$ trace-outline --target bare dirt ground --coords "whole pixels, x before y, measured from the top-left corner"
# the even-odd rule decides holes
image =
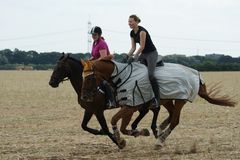
[[[149,137],[138,137],[138,138],[123,136],[127,140],[127,145],[123,150],[119,150],[106,136],[94,136],[82,130],[80,124],[81,124],[84,110],[77,104],[77,97],[69,82],[65,82],[56,89],[51,88],[48,83],[52,71],[0,71],[0,160],[28,159],[32,160],[45,159],[49,160],[68,159],[170,159],[198,159],[223,159],[240,159],[240,107],[239,103],[235,108],[228,108],[212,105],[203,100],[198,97],[193,103],[189,103],[183,108],[179,125],[175,129],[166,141],[165,146],[159,150],[154,150],[155,139],[152,135]],[[223,86],[222,93],[226,93],[230,95],[235,96],[235,100],[240,101],[240,72],[208,72],[202,74],[207,84],[221,81]],[[140,124],[139,128],[150,128],[152,113],[149,113]],[[159,124],[167,115],[166,110],[162,107],[158,121]],[[118,109],[104,112],[109,123],[111,117]],[[96,128],[100,128],[94,116],[88,126]]]

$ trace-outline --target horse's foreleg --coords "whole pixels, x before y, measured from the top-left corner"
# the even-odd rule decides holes
[[[102,132],[96,129],[89,128],[87,125],[93,114],[94,113],[88,112],[85,110],[83,120],[81,126],[83,129],[84,130],[92,134],[96,135],[100,135]]]
[[[116,133],[116,138],[120,137],[120,134],[117,126],[117,122],[122,118],[122,122],[120,130],[123,134],[130,135],[131,135],[132,131],[128,130],[126,130],[126,128],[130,121],[133,114],[137,109],[131,108],[133,109],[129,109],[129,107],[123,106],[112,118],[111,122],[113,129],[114,133]]]
[[[103,111],[101,111],[95,114],[98,121],[101,126],[102,129],[105,134],[107,134],[110,139],[119,147],[119,144],[118,143],[111,132],[109,131],[106,121],[105,117],[103,113]]]
[[[126,129],[131,120],[133,113],[132,111],[128,110],[127,109],[124,113],[124,115],[122,117],[122,121],[120,129],[121,132],[126,135],[132,135],[133,131],[132,133],[132,130],[128,130]]]
[[[139,110],[139,115],[138,116],[134,121],[131,126],[132,130],[135,130],[137,127],[139,123],[146,114],[148,113],[149,109],[148,108],[144,108]]]
[[[152,109],[151,109],[153,113],[153,117],[152,121],[151,128],[156,139],[158,137],[157,134],[158,132],[156,128],[157,128],[157,124],[156,126],[158,116],[160,109],[160,107]]]
[[[122,118],[123,114],[125,111],[125,107],[123,107],[112,117],[111,122],[112,128],[115,136],[117,140],[120,140],[120,133],[117,126],[117,122]]]
[[[122,115],[124,111],[124,107],[123,107],[112,117],[111,122],[112,127],[113,131],[114,137],[120,146],[122,146],[122,148],[124,148],[126,144],[126,142],[122,137],[121,139],[120,133],[117,126],[117,122],[122,118]]]
[[[140,135],[149,136],[150,134],[148,130],[146,129],[140,130],[142,131],[134,130],[127,130],[127,127],[129,123],[131,120],[133,113],[139,109],[136,106],[135,108],[131,107],[126,107],[125,109],[124,107],[122,114],[123,114],[122,117],[122,121],[121,125],[120,130],[123,134],[128,135],[134,136],[136,137]]]

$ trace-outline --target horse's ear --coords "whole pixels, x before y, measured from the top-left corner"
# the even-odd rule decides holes
[[[86,64],[89,68],[92,67],[93,63],[98,60],[93,60],[89,61],[91,60],[86,60],[85,62]]]
[[[67,58],[71,57],[70,56],[69,52],[67,55]]]
[[[63,59],[64,59],[65,55],[64,51],[63,53],[62,51],[62,55],[59,59],[59,61]]]

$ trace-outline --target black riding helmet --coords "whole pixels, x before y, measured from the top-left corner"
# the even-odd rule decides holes
[[[97,34],[101,35],[102,33],[102,31],[100,27],[96,26],[95,26],[91,29],[90,33],[93,34]]]

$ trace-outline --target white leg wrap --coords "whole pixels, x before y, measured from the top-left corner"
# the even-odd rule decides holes
[[[159,137],[162,141],[163,142],[164,142],[166,138],[170,135],[171,131],[170,127],[168,127]]]
[[[163,132],[163,130],[159,127],[157,135],[158,135],[158,138]]]

